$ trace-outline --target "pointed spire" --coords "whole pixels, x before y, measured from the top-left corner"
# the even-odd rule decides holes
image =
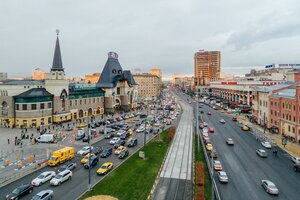
[[[53,60],[53,62],[52,66],[51,71],[64,71],[64,69],[62,63],[61,53],[60,48],[59,39],[58,34],[59,36],[59,31],[58,29],[56,30],[57,36],[55,48]]]

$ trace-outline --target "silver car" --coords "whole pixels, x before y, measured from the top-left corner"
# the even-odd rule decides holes
[[[273,182],[269,180],[262,180],[261,183],[262,183],[262,187],[266,190],[267,193],[277,195],[279,194],[279,190]]]
[[[53,191],[51,190],[43,190],[41,191],[37,194],[34,196],[33,196],[31,200],[48,200],[52,199],[52,197]]]
[[[219,181],[222,183],[228,183],[228,177],[225,171],[218,171],[217,173]]]
[[[259,150],[256,150],[257,155],[261,156],[259,157],[267,158],[267,152],[266,151],[262,149],[257,149]]]

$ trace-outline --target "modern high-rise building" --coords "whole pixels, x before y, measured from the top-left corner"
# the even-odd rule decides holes
[[[195,53],[194,58],[194,82],[196,87],[198,86],[202,86],[207,85],[212,81],[217,81],[220,77],[221,56],[221,52],[219,51],[206,51],[202,50],[200,51]]]
[[[133,74],[134,80],[137,82],[138,86],[138,93],[139,97],[145,98],[150,97],[158,97],[160,94],[161,79],[156,75],[155,75],[148,73],[143,73],[141,74]]]
[[[162,74],[160,68],[151,68],[149,71],[150,74],[158,76],[161,80],[162,77]]]

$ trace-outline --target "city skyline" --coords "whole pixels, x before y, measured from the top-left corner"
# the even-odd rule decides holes
[[[191,0],[187,1],[142,2],[136,1],[129,6],[124,2],[102,2],[94,1],[71,4],[64,2],[47,1],[43,2],[35,1],[19,4],[15,1],[1,2],[0,9],[3,16],[0,20],[2,27],[0,35],[2,39],[0,61],[1,71],[7,72],[9,77],[24,75],[30,75],[30,71],[36,67],[46,70],[51,64],[53,44],[55,40],[55,29],[60,29],[61,47],[67,72],[71,76],[77,76],[78,74],[99,72],[103,69],[103,65],[108,51],[114,51],[118,53],[121,61],[127,69],[141,68],[144,72],[154,66],[160,67],[164,76],[172,76],[174,71],[186,75],[193,75],[193,56],[196,51],[203,49],[208,51],[215,50],[222,52],[221,71],[227,73],[233,69],[238,73],[248,73],[253,66],[263,66],[275,63],[300,63],[297,53],[300,48],[296,45],[300,40],[299,18],[298,7],[295,0],[285,1],[281,0],[266,6],[251,1],[247,1],[240,4],[233,0],[222,2],[200,2]],[[232,13],[222,9],[225,5],[231,8]]]

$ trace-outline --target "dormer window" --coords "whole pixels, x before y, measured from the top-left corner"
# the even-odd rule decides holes
[[[117,72],[116,69],[113,69],[112,72],[114,74]]]
[[[118,70],[118,74],[122,74],[122,70]]]

